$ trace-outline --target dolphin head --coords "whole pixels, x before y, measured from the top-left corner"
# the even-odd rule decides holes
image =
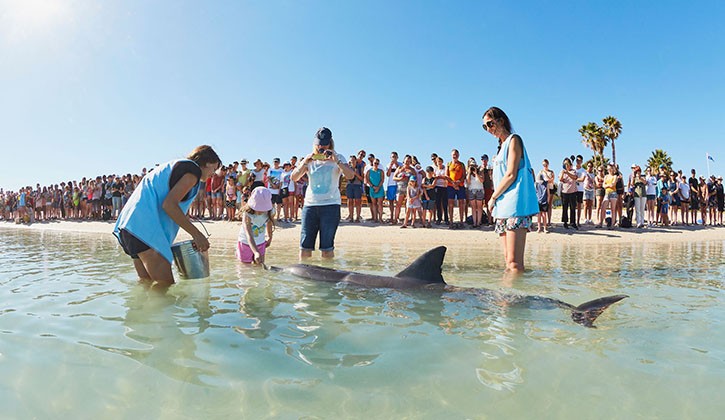
[[[444,246],[439,246],[428,251],[420,256],[402,271],[395,275],[395,277],[413,279],[425,284],[434,283],[440,283],[445,284],[442,274],[442,265],[447,248]]]

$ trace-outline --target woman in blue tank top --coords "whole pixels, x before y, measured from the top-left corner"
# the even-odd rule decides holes
[[[524,270],[524,254],[526,235],[532,222],[532,216],[538,212],[538,205],[534,182],[534,174],[522,140],[518,135],[512,133],[512,127],[509,119],[503,111],[496,107],[491,107],[483,114],[483,128],[498,139],[499,151],[493,162],[493,169],[494,191],[488,204],[489,210],[495,221],[495,231],[501,237],[506,265],[506,272],[514,274],[521,274]]]
[[[172,161],[158,166],[152,171],[145,175],[124,206],[114,228],[114,234],[118,239],[124,251],[132,258],[141,283],[164,290],[174,283],[171,265],[173,260],[171,247],[180,227],[189,233],[197,250],[206,251],[209,247],[208,239],[188,220],[187,213],[199,189],[199,181],[206,181],[220,165],[220,158],[210,146],[203,145],[194,149],[186,159]]]

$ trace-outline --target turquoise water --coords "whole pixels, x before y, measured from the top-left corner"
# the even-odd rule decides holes
[[[724,408],[719,391],[725,374],[725,334],[723,330],[723,242],[657,244],[574,246],[566,244],[530,246],[526,258],[532,270],[511,286],[515,292],[550,296],[575,304],[606,295],[624,293],[631,297],[611,307],[597,320],[598,329],[588,329],[573,323],[564,309],[540,310],[492,307],[467,293],[436,294],[424,292],[357,288],[315,283],[235,263],[231,243],[215,241],[211,250],[212,278],[179,282],[165,297],[150,295],[135,283],[133,267],[111,236],[8,229],[0,229],[0,404],[3,418],[337,418],[720,418]],[[474,246],[450,247],[443,273],[451,284],[502,289],[500,250]],[[334,266],[381,274],[395,273],[420,253],[437,244],[368,246],[350,245],[340,249]],[[271,249],[267,262],[281,266],[295,261],[296,249]]]

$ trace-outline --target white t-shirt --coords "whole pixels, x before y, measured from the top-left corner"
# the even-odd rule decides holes
[[[690,188],[688,184],[683,182],[682,181],[679,185],[680,192],[682,199],[687,200],[691,199],[690,198]]]
[[[445,166],[442,168],[434,168],[434,173],[436,177],[441,176],[446,177],[447,175],[447,170]],[[447,182],[445,178],[441,179],[436,179],[434,186],[436,187],[445,187],[447,186]]]
[[[307,164],[308,186],[305,196],[304,206],[320,206],[337,204],[341,205],[341,199],[339,183],[342,172],[338,164],[329,160],[312,160]],[[336,158],[342,163],[346,162],[344,156],[338,153]],[[304,164],[301,160],[298,166]]]
[[[394,181],[393,179],[396,169],[401,166],[403,165],[399,162],[395,162],[393,166],[389,176],[387,173],[388,166],[386,166],[385,171],[388,181],[387,185],[389,186],[393,186],[397,185],[397,181]]]
[[[272,194],[280,194],[280,189],[281,177],[284,169],[280,168],[270,168],[268,174],[268,187]]]
[[[650,177],[646,177],[646,195],[656,195],[656,190],[657,178],[653,176],[648,176]]]
[[[581,167],[583,168],[576,169],[576,172],[577,178],[581,178],[587,173],[585,168]],[[582,182],[577,182],[577,192],[583,192],[584,190],[584,183]]]
[[[295,192],[295,182],[292,182],[291,177],[292,170],[286,172],[282,172],[281,177],[281,183],[280,188],[287,188],[289,193],[291,193]]]
[[[244,244],[249,244],[249,240],[245,228],[246,218],[249,218],[252,226],[252,234],[254,238],[254,243],[258,245],[266,241],[266,228],[269,218],[267,213],[259,214],[249,213],[245,212],[243,218],[243,222],[238,235],[238,241]]]

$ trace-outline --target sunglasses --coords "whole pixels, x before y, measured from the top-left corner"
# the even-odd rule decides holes
[[[494,120],[490,120],[488,121],[483,123],[482,125],[483,129],[487,131],[493,127],[494,127],[496,123],[495,122]]]

